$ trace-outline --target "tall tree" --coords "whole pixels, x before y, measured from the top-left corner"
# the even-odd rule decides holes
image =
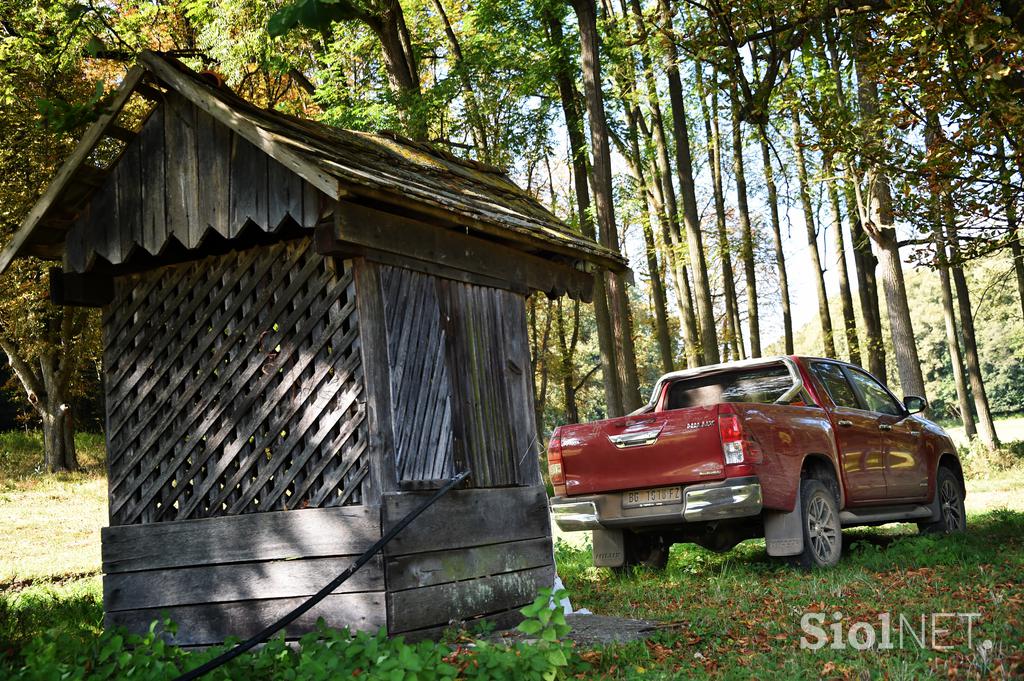
[[[962,353],[958,336],[958,329],[949,272],[949,264],[941,215],[941,201],[937,199],[933,208],[933,218],[935,222],[934,238],[936,251],[936,265],[939,275],[947,348],[950,355],[953,379],[958,402],[961,420],[964,426],[966,436],[971,439],[977,436],[977,430],[966,380]]]
[[[863,61],[870,49],[866,26],[862,23],[854,29],[855,61],[857,72],[857,96],[861,116],[862,140],[865,149],[870,155],[865,162],[863,185],[855,184],[858,195],[858,208],[864,230],[878,248],[878,255],[897,369],[902,390],[907,395],[925,396],[925,387],[910,312],[894,220],[893,205],[889,177],[871,150],[879,148],[887,123],[880,119],[878,85],[873,74],[866,68]]]
[[[620,250],[614,208],[609,137],[601,81],[601,67],[598,42],[596,0],[574,0],[573,6],[579,22],[583,78],[585,89],[585,98],[590,126],[593,161],[594,196],[598,223],[599,238],[604,245],[616,252]],[[632,322],[623,278],[615,274],[608,274],[609,303],[615,335],[623,410],[630,412],[642,406],[632,333]]]
[[[580,229],[588,237],[596,239],[597,235],[592,216],[588,178],[589,170],[587,147],[585,140],[583,118],[580,110],[568,43],[564,35],[562,20],[549,6],[543,14],[552,55],[552,68],[558,90],[568,136],[574,192]],[[624,414],[615,343],[615,334],[608,302],[608,292],[605,276],[596,275],[594,289],[594,311],[597,330],[606,408],[608,416],[618,416]]]
[[[850,221],[851,245],[853,251],[858,290],[858,298],[865,335],[864,351],[867,356],[867,367],[870,373],[887,383],[886,347],[883,340],[880,309],[876,278],[877,259],[874,255],[870,238],[863,228],[854,193],[852,182],[843,182]]]
[[[680,316],[684,342],[685,359],[688,366],[700,365],[700,342],[697,327],[697,317],[693,305],[686,263],[686,254],[680,239],[679,214],[665,127],[651,53],[653,48],[645,16],[639,0],[629,0],[630,13],[633,19],[635,39],[638,47],[645,96],[650,118],[650,130],[644,132],[644,136],[653,142],[654,148],[652,175],[658,180],[651,185],[656,201],[660,204],[661,232]],[[642,116],[638,122],[643,130],[644,122]]]
[[[15,284],[15,294],[4,299],[0,308],[0,348],[6,356],[11,368],[26,392],[28,400],[41,423],[43,436],[43,464],[48,471],[73,471],[79,468],[74,439],[75,430],[72,404],[72,384],[88,357],[87,328],[88,315],[84,309],[54,307],[39,290],[38,281],[33,281],[39,269],[32,263],[19,264],[6,279],[27,274],[20,284]]]
[[[655,202],[652,188],[649,184],[644,168],[644,160],[639,143],[638,120],[641,116],[638,106],[626,111],[628,126],[629,147],[627,156],[634,173],[638,191],[644,196],[649,220],[640,219],[644,240],[646,262],[650,278],[652,304],[655,321],[655,334],[664,373],[674,371],[672,342],[668,322],[666,298],[661,266],[657,257],[657,248],[652,225],[660,225],[659,216],[659,209]],[[623,105],[629,107],[629,94],[623,96]]]
[[[759,142],[762,155],[762,164],[765,181],[767,197],[767,202],[770,214],[775,260],[779,279],[784,338],[784,348],[787,355],[794,354],[794,337],[788,278],[778,203],[778,195],[771,156],[766,124],[760,123],[758,127]]]
[[[792,128],[792,140],[796,161],[800,197],[803,210],[808,250],[817,293],[819,319],[825,356],[836,357],[831,318],[820,255],[817,242],[817,230],[815,224],[815,214],[809,190],[809,182],[804,147],[805,146],[799,109],[795,106],[791,107]]]
[[[675,156],[677,176],[679,181],[683,207],[682,217],[686,232],[690,263],[701,334],[701,350],[704,363],[713,364],[720,361],[711,289],[708,275],[696,198],[694,175],[681,77],[678,66],[679,60],[674,29],[674,11],[671,0],[658,0],[662,25],[660,29],[665,56],[665,65],[675,141]]]
[[[730,83],[730,92],[732,123],[732,146],[734,177],[736,185],[737,202],[742,241],[741,258],[743,262],[747,297],[748,325],[748,332],[752,357],[756,358],[761,356],[756,265],[754,255],[753,232],[749,212],[743,155],[743,138],[737,89],[735,83]]]
[[[703,78],[703,66],[699,62],[695,66],[695,77],[707,143],[708,161],[711,175],[715,214],[719,258],[722,271],[724,306],[725,310],[722,339],[723,343],[723,354],[730,355],[734,359],[741,359],[743,350],[738,325],[738,301],[735,288],[735,276],[733,268],[731,248],[727,231],[721,154],[722,150],[718,114],[718,91],[717,82],[713,82],[710,88],[705,88]],[[706,89],[710,90],[710,108],[706,98]]]
[[[958,237],[951,201],[947,198],[944,211],[946,236],[949,248],[950,273],[952,277],[958,305],[964,345],[964,357],[978,421],[977,423],[979,435],[985,446],[991,450],[998,449],[999,443],[992,417],[979,357],[972,305],[957,243]]]
[[[831,158],[825,158],[823,165],[829,176],[826,180],[829,203],[832,216],[834,256],[837,264],[838,280],[845,336],[850,363],[859,365],[861,361],[859,341],[846,257],[845,237],[843,231],[843,223],[838,184]]]
[[[416,140],[426,140],[428,135],[427,122],[420,99],[421,85],[419,66],[402,5],[399,0],[371,0],[365,3],[354,0],[315,0],[315,11],[309,11],[309,2],[295,2],[285,5],[270,18],[267,29],[271,35],[280,36],[301,25],[325,32],[330,30],[331,23],[337,21],[357,21],[368,27],[379,41],[388,79],[398,102],[400,112],[408,134]]]
[[[1006,162],[1005,146],[1001,137],[997,146],[997,150],[1000,157],[1000,176],[1002,187],[1002,200],[1007,231],[1007,235],[1010,247],[1018,293],[1022,311],[1024,315],[1024,248],[1021,243],[1024,239],[1024,233],[1018,219],[1015,198],[1015,193],[1012,181],[1012,173]]]

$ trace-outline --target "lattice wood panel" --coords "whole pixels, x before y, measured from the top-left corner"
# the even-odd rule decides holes
[[[116,295],[104,318],[111,525],[155,522],[299,508],[361,504],[368,471],[363,376],[351,266],[317,255],[306,239],[217,256],[116,279]]]

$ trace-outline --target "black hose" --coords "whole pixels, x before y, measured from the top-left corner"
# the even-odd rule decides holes
[[[173,681],[192,681],[223,665],[266,640],[307,612],[355,573],[388,543],[423,512],[471,474],[467,469],[450,480],[421,505],[408,514],[362,554],[358,557],[354,563],[314,595],[278,620],[247,640],[228,650],[202,665],[179,676]]]

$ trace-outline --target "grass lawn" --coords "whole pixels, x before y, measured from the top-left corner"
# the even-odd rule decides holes
[[[574,605],[601,614],[647,619],[661,623],[658,633],[646,642],[579,651],[592,668],[586,675],[602,678],[821,678],[1013,677],[1024,673],[1024,472],[1019,468],[968,482],[969,534],[957,537],[918,537],[914,526],[905,524],[846,531],[845,559],[836,569],[806,573],[765,557],[762,542],[747,542],[728,553],[716,554],[692,545],[675,546],[666,573],[638,572],[623,577],[593,568],[585,532],[565,536],[574,542],[558,541],[558,568]],[[99,528],[106,523],[106,490],[101,437],[84,435],[78,441],[84,472],[53,477],[34,472],[40,446],[37,435],[0,434],[0,656],[15,655],[40,632],[56,628],[71,636],[99,634],[102,621],[102,593],[99,575]],[[893,650],[857,651],[847,644],[843,649],[801,650],[801,616],[820,612],[826,634],[838,611],[843,634],[857,621],[881,635],[881,615],[891,614]],[[972,613],[971,648],[967,646],[966,620],[939,618],[933,628],[931,613]],[[953,646],[940,652],[928,646],[934,628],[938,644]],[[917,646],[922,614],[925,618],[925,648]],[[903,615],[904,646],[899,647],[899,616]]]

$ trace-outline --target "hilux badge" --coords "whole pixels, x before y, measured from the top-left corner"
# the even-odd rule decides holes
[[[705,420],[707,421],[694,422],[687,424],[687,430],[699,429],[713,426],[715,422],[712,420]]]

